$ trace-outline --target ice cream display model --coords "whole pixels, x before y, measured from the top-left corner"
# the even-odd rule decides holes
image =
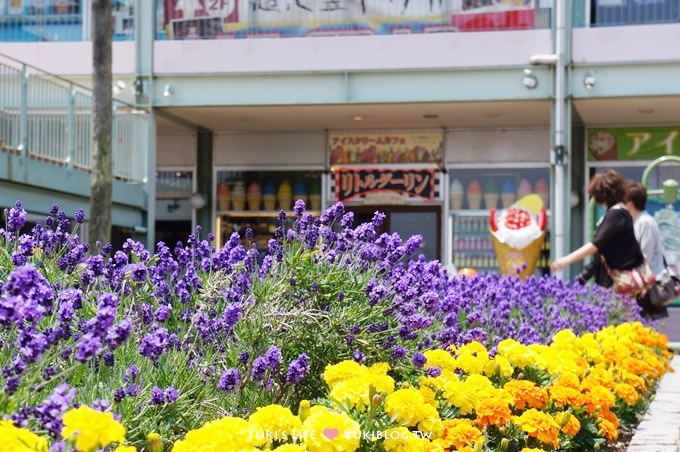
[[[484,203],[486,209],[496,208],[498,203],[499,195],[498,187],[496,183],[493,179],[488,179],[484,184]]]
[[[450,208],[453,210],[459,210],[462,208],[464,196],[464,192],[462,183],[458,179],[454,179],[450,186]]]
[[[523,279],[534,272],[546,234],[547,214],[541,197],[535,194],[529,194],[510,206],[499,211],[491,209],[489,213],[489,225],[490,233],[499,265],[502,274],[517,275]]]
[[[468,203],[468,208],[473,210],[477,210],[481,208],[482,191],[480,183],[477,179],[472,179],[468,185],[466,192],[467,201]]]

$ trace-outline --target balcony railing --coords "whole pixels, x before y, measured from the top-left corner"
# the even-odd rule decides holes
[[[157,27],[159,39],[203,39],[358,35],[379,35],[421,33],[508,30],[544,28],[550,26],[550,0],[225,0],[213,1],[157,0]]]
[[[0,1],[0,41],[18,42],[25,41],[89,41],[91,34],[91,0],[25,0],[21,1]],[[134,15],[133,0],[112,0],[113,5],[114,25],[113,40],[132,40],[134,36]]]
[[[91,134],[92,96],[89,89],[17,62],[7,57],[0,57],[0,136],[0,152],[7,152],[77,170],[89,171],[91,167],[92,138]],[[147,125],[145,112],[118,101],[114,101],[112,140],[113,173],[116,178],[136,183],[142,182],[146,176]]]
[[[677,23],[680,22],[680,0],[593,0],[591,12],[591,26],[605,26],[651,24]]]

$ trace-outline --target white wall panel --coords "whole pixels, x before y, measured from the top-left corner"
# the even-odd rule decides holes
[[[215,166],[315,166],[320,168],[324,167],[326,149],[325,134],[321,132],[312,132],[308,133],[282,133],[260,134],[215,134],[214,141],[214,153],[213,160]]]
[[[549,161],[549,154],[551,142],[549,129],[453,129],[447,131],[445,141],[446,163],[451,164],[461,163],[514,162],[530,161],[532,162]]]
[[[159,135],[156,140],[157,154],[156,158],[157,162],[157,167],[168,166],[194,166],[196,163],[196,153],[197,139],[195,134],[186,134],[176,135]]]

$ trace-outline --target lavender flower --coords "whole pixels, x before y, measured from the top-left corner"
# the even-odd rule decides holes
[[[234,368],[230,368],[225,371],[220,378],[217,385],[217,388],[222,391],[227,393],[231,392],[239,386],[241,381],[241,375],[239,371]]]
[[[293,383],[298,384],[307,374],[310,370],[309,358],[306,353],[302,353],[298,358],[292,361],[289,365],[286,378],[289,383]]]
[[[154,405],[161,405],[165,403],[165,394],[163,390],[156,386],[153,386],[152,390],[151,391],[151,404]]]

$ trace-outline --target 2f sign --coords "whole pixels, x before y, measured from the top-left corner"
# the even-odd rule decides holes
[[[632,140],[633,144],[631,148],[627,153],[628,156],[634,156],[639,152],[643,145],[650,141],[652,134],[648,132],[630,132],[625,135]],[[678,130],[671,130],[665,139],[659,141],[651,145],[654,148],[663,148],[667,156],[673,154],[673,150],[674,142],[680,133]]]
[[[212,17],[228,17],[235,9],[237,0],[178,0],[175,5],[175,11],[182,12],[185,18],[192,18],[198,16],[203,11]]]
[[[212,16],[217,16],[226,17],[230,15],[234,10],[236,5],[236,0],[204,0],[207,12]]]

